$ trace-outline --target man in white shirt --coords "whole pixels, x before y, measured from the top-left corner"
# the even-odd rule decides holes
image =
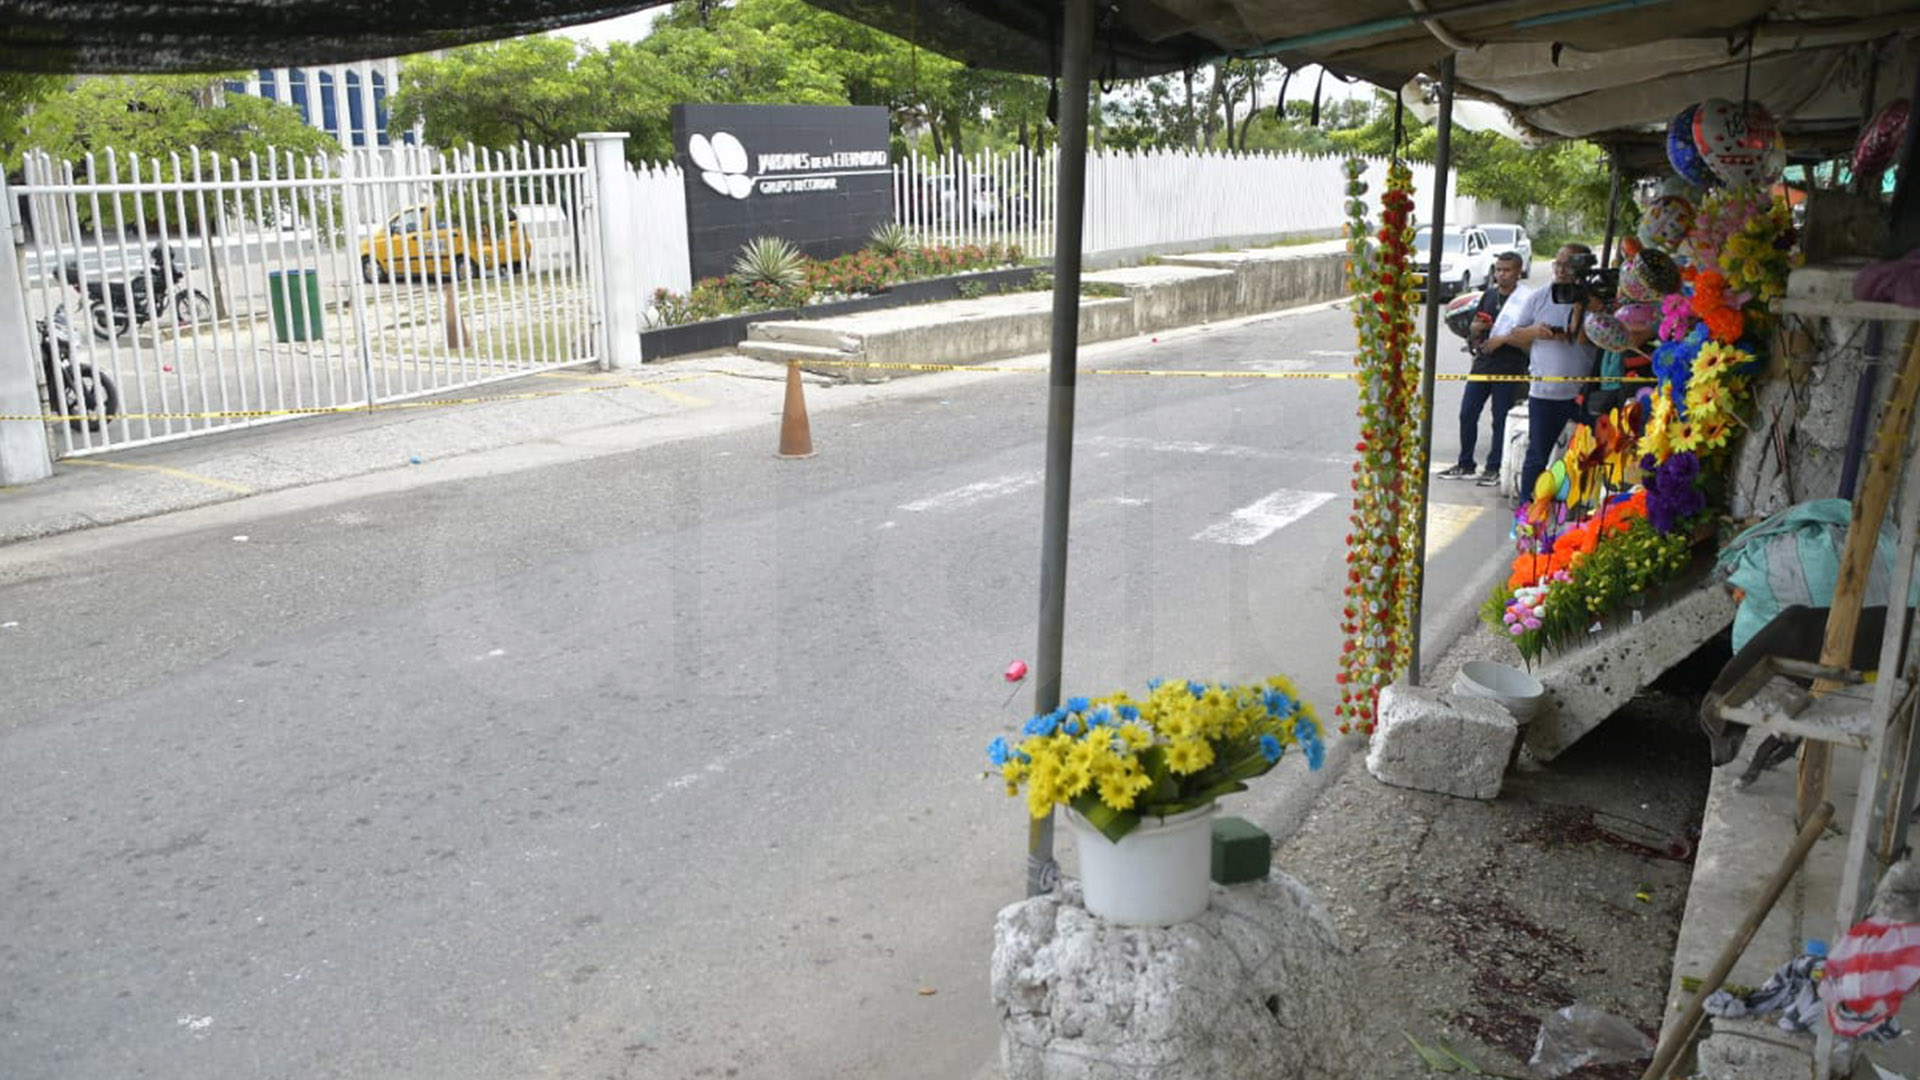
[[[1569,421],[1585,422],[1579,398],[1584,380],[1593,376],[1598,356],[1597,350],[1577,334],[1575,315],[1581,304],[1554,302],[1550,287],[1535,291],[1520,302],[1513,329],[1501,341],[1526,348],[1529,353],[1529,373],[1536,380],[1528,386],[1528,446],[1520,477],[1521,500],[1532,500],[1534,482],[1547,465],[1557,440]],[[1559,248],[1553,264],[1554,282],[1565,285],[1575,283],[1574,256],[1592,254],[1587,246],[1571,242]],[[1570,381],[1540,381],[1546,377]],[[1496,335],[1488,340],[1490,347],[1500,335]]]

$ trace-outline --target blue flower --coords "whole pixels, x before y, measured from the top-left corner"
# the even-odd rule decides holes
[[[1294,732],[1296,739],[1302,742],[1313,741],[1318,741],[1320,737],[1319,729],[1313,720],[1303,712],[1295,719]]]
[[[1269,715],[1277,717],[1289,714],[1294,708],[1292,700],[1285,692],[1269,688],[1263,692],[1263,703]]]
[[[1140,716],[1138,708],[1129,704],[1123,704],[1118,707],[1118,715],[1122,721],[1130,722],[1138,720]]]
[[[1189,680],[1187,686],[1190,693],[1195,699],[1199,699],[1203,697],[1207,689],[1205,684],[1200,682]]]
[[[1077,713],[1086,711],[1090,706],[1090,700],[1083,696],[1076,696],[1068,699],[1065,706],[1068,711]]]
[[[1156,690],[1163,684],[1164,679],[1156,677],[1148,680],[1147,685],[1150,692]]]
[[[1317,771],[1322,765],[1325,758],[1325,751],[1324,746],[1317,738],[1303,742],[1303,749],[1310,768]]]
[[[1051,714],[1036,715],[1027,722],[1023,729],[1023,734],[1043,736],[1052,735],[1055,731],[1059,722],[1059,716],[1056,712]]]
[[[988,746],[987,751],[991,762],[997,766],[1004,766],[1010,759],[1012,755],[1012,750],[1004,737],[996,737]]]
[[[1097,727],[1112,726],[1114,722],[1112,709],[1104,706],[1093,712],[1089,718],[1090,726]]]
[[[1085,728],[1081,720],[1078,716],[1069,716],[1062,726],[1065,733],[1071,736],[1077,736],[1081,735]]]
[[[1278,762],[1284,751],[1284,747],[1275,736],[1269,734],[1260,736],[1259,745],[1261,753],[1269,763]]]

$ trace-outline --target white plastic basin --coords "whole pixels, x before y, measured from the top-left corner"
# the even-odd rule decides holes
[[[1544,686],[1532,675],[1512,666],[1485,660],[1467,661],[1456,674],[1452,688],[1458,694],[1488,698],[1499,701],[1519,724],[1527,724],[1538,713],[1545,696]]]

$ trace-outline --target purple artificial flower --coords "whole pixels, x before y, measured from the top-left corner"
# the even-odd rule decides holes
[[[1688,450],[1673,454],[1644,480],[1647,496],[1647,515],[1649,523],[1659,534],[1666,535],[1675,532],[1687,521],[1706,507],[1706,499],[1696,483],[1700,470],[1698,456]]]

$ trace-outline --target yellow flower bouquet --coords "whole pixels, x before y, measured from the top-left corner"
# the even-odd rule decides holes
[[[1127,835],[1146,816],[1165,817],[1201,807],[1226,794],[1246,790],[1246,781],[1272,770],[1289,746],[1299,746],[1313,769],[1324,760],[1323,729],[1312,707],[1301,700],[1291,681],[1277,675],[1260,684],[1244,685],[1153,680],[1146,699],[1136,699],[1123,692],[1099,699],[1071,698],[1060,708],[1027,721],[1017,742],[997,737],[987,751],[1013,797],[1024,791],[1031,816],[1044,818],[1056,804],[1072,808],[1112,841]]]

